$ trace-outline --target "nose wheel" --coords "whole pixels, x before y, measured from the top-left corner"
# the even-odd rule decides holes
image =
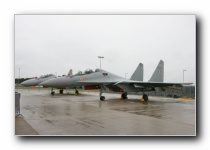
[[[77,90],[75,90],[75,94],[78,95],[79,95],[79,91]]]
[[[103,101],[105,100],[105,96],[100,96],[100,100]]]
[[[101,86],[100,92],[99,97],[100,95],[100,100],[103,101],[105,100],[105,96],[102,96],[102,91],[103,93],[104,86]]]
[[[51,88],[51,95],[54,95],[55,93],[53,90],[53,88]]]

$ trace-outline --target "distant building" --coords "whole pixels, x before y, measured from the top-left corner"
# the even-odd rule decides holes
[[[159,92],[150,92],[147,94],[151,95],[158,96],[175,97],[174,98],[186,96],[187,97],[195,98],[195,86],[185,86],[183,87],[175,88],[173,87],[169,88],[165,88],[165,91]]]

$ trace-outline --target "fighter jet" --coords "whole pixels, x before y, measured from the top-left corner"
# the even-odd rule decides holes
[[[77,94],[77,89],[81,89],[82,88],[85,90],[96,89],[100,89],[100,95],[99,93],[100,99],[101,101],[105,100],[105,97],[101,95],[104,91],[104,89],[108,88],[113,91],[115,92],[119,92],[123,93],[121,95],[122,99],[127,99],[127,92],[143,92],[143,98],[146,102],[148,100],[148,96],[144,92],[149,91],[163,90],[163,87],[167,87],[171,86],[182,87],[183,84],[186,85],[192,84],[193,83],[164,83],[163,80],[164,66],[164,62],[161,60],[158,65],[150,80],[148,82],[144,82],[142,81],[143,77],[143,64],[140,63],[136,70],[132,76],[131,79],[126,79],[109,72],[101,69],[95,69],[97,70],[93,71],[90,69],[88,69],[84,72],[79,71],[77,74],[71,76],[55,78],[41,83],[41,85],[47,87],[51,87],[52,89],[51,94],[53,95],[55,93],[52,88],[55,88],[60,89],[60,93],[63,93],[63,89],[75,89]]]
[[[25,86],[36,86],[40,84],[40,83],[48,80],[54,78],[56,78],[56,76],[52,74],[47,74],[49,75],[43,75],[38,78],[36,77],[32,79],[27,80],[21,83],[20,84],[20,85]]]
[[[50,79],[56,78],[57,77],[53,74],[48,74],[46,75],[42,75],[38,78],[36,77],[32,79],[27,80],[21,83],[20,84],[20,85],[25,86],[37,86],[41,83]],[[72,69],[70,69],[67,75],[67,76],[71,76],[72,74]]]

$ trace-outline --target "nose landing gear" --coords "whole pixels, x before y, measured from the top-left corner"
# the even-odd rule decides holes
[[[103,101],[105,100],[105,96],[100,96],[100,100]]]
[[[100,94],[99,94],[101,102],[102,101],[106,100],[105,99],[105,96],[102,96],[102,91],[103,93],[104,86],[101,86],[100,90]]]
[[[53,88],[51,88],[51,95],[54,95],[55,93],[53,90]]]
[[[78,95],[80,94],[78,90],[75,90],[75,94]]]

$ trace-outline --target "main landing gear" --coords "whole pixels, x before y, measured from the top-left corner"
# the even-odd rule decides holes
[[[102,87],[101,85],[100,92],[99,96],[101,101],[104,101],[105,100],[105,96],[102,96],[103,90],[105,89],[103,85]],[[148,101],[148,96],[146,93],[145,95],[143,91],[143,95],[141,99],[140,100],[141,102]],[[128,98],[127,94],[128,96],[127,92],[123,92],[121,95],[121,99],[125,99],[124,100],[128,99]]]
[[[123,92],[121,95],[122,100],[123,99],[127,99],[127,92]]]
[[[51,95],[54,95],[55,93],[53,90],[53,88],[51,88]],[[63,94],[63,89],[60,89],[59,92],[61,94]]]
[[[125,99],[123,100],[128,99],[127,94],[127,92],[123,92],[121,95],[121,99]],[[141,101],[143,102],[144,101],[148,101],[148,95],[147,94],[143,94]]]
[[[53,91],[53,87],[51,90],[51,95],[54,95],[56,93]],[[78,95],[80,94],[78,90],[75,90],[75,94]],[[60,89],[59,92],[61,94],[63,94],[63,89]]]
[[[59,90],[59,93],[62,94],[63,94],[63,89]]]
[[[144,101],[148,101],[148,95],[147,94],[143,94],[142,99],[144,99]]]
[[[78,90],[75,89],[75,94],[78,95],[80,94]]]

